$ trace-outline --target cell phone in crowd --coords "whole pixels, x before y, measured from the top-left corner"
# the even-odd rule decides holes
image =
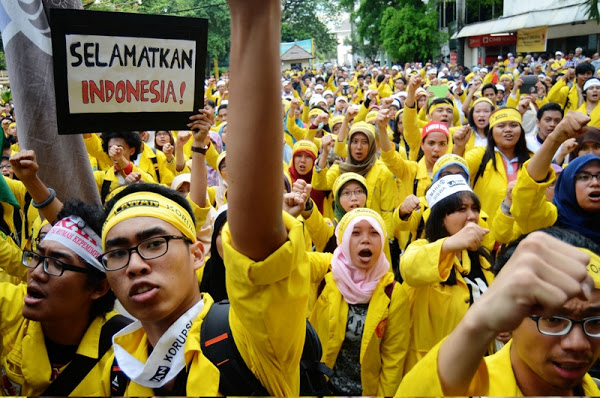
[[[538,80],[537,76],[533,75],[529,75],[531,76],[522,76],[521,79],[523,80],[523,84],[520,88],[519,92],[526,95],[535,94],[537,91],[536,84]]]

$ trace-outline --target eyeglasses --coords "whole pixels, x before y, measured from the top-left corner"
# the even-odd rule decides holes
[[[584,332],[587,336],[596,338],[600,337],[600,316],[591,317],[580,320],[575,320],[561,316],[546,317],[538,316],[530,316],[529,318],[536,322],[538,330],[542,334],[550,336],[563,336],[569,334],[575,324],[581,324]]]
[[[350,191],[345,191],[341,192],[340,196],[345,197],[347,197],[356,196],[356,197],[367,194],[366,193],[366,191],[362,189],[356,189],[358,190]]]
[[[170,134],[166,132],[159,132],[154,135],[158,136],[169,136]]]
[[[0,165],[0,169],[7,169],[12,168],[12,166],[9,162],[8,164],[4,164]]]
[[[90,273],[90,269],[81,267],[74,265],[65,263],[55,258],[44,256],[34,252],[28,251],[23,251],[22,262],[23,265],[28,268],[35,269],[41,263],[43,263],[43,269],[46,274],[59,277],[63,274],[64,270],[82,273]]]
[[[120,248],[109,251],[99,256],[99,260],[106,270],[113,271],[125,268],[129,264],[131,253],[135,250],[143,260],[151,260],[163,256],[168,250],[168,244],[170,240],[184,240],[185,242],[192,243],[189,239],[183,236],[166,235],[168,236],[157,236],[149,238],[130,248]]]
[[[582,172],[580,173],[576,173],[574,177],[575,181],[578,182],[588,183],[591,182],[594,177],[600,184],[600,173],[598,174],[593,174],[586,172]]]

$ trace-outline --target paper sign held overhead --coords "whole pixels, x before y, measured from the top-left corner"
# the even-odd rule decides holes
[[[113,13],[70,10],[52,10],[51,17],[52,40],[54,55],[54,69],[59,134],[68,134],[114,130],[186,130],[189,116],[203,107],[204,79],[207,33],[207,21],[203,19],[137,14]]]

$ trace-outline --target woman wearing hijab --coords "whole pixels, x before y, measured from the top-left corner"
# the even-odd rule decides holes
[[[332,189],[335,181],[340,175],[350,172],[357,173],[366,179],[369,194],[366,207],[374,210],[382,216],[386,225],[386,233],[392,230],[392,214],[397,202],[397,188],[392,174],[382,162],[377,159],[377,155],[375,139],[375,127],[367,122],[358,122],[353,125],[349,134],[348,154],[345,162],[327,167],[327,158],[334,144],[332,139],[324,140],[322,147],[323,151],[319,157],[312,180],[312,188],[325,191]]]
[[[403,287],[395,282],[383,250],[387,242],[384,222],[379,214],[370,209],[362,208],[347,212],[336,229],[337,246],[330,261],[331,272],[326,274],[318,300],[309,319],[318,334],[323,346],[322,361],[334,371],[328,382],[333,395],[367,395],[390,396],[395,393],[404,373],[404,363],[408,346],[410,321],[408,297]]]
[[[311,184],[314,167],[314,163],[318,154],[318,148],[312,141],[304,140],[300,140],[295,143],[292,149],[292,160],[289,165],[288,170],[292,184],[298,180],[302,180],[309,184]],[[326,197],[325,192],[315,189],[311,189],[311,198],[321,214],[323,214],[325,201]]]
[[[580,155],[564,169],[556,181],[554,198],[552,204],[545,200],[545,189],[555,181],[555,173],[551,166],[552,157],[564,141],[579,134],[590,119],[587,115],[577,112],[569,112],[548,137],[542,146],[525,166],[524,171],[518,180],[513,192],[513,201],[510,211],[521,229],[525,233],[553,225],[576,231],[597,243],[600,243],[600,165],[600,156],[592,154]]]

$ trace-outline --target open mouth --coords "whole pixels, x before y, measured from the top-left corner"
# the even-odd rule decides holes
[[[27,296],[28,296],[35,299],[40,299],[45,298],[45,295],[38,290],[34,288],[28,287],[27,290]]]
[[[372,257],[372,251],[369,249],[364,249],[360,251],[359,252],[358,254],[361,261],[366,262],[368,262]]]

